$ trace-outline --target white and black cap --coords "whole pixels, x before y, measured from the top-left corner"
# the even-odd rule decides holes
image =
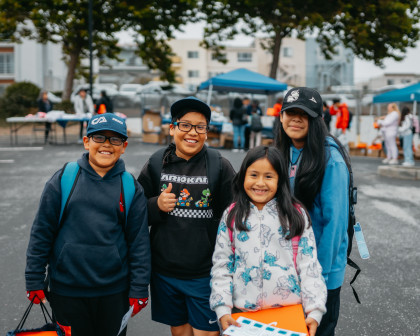
[[[320,94],[316,90],[306,87],[298,87],[292,89],[288,91],[284,98],[284,99],[281,111],[282,112],[292,109],[300,109],[306,112],[310,116],[314,118],[322,116],[323,107],[323,103]]]

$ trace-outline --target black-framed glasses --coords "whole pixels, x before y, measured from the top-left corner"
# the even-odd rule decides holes
[[[109,137],[106,136],[101,134],[94,134],[90,136],[94,142],[99,143],[103,143],[108,139],[111,145],[119,146],[123,144],[123,143],[127,140],[122,138],[113,136]]]
[[[208,132],[210,126],[201,124],[199,125],[195,125],[185,122],[173,122],[173,123],[176,127],[177,125],[179,130],[184,132],[188,132],[194,127],[196,132],[200,134],[204,134]]]

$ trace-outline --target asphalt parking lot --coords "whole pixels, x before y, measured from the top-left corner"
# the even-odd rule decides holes
[[[381,159],[366,157],[353,157],[353,166],[355,182],[359,189],[359,196],[356,215],[362,226],[371,256],[370,260],[361,260],[355,246],[353,250],[353,259],[361,265],[362,271],[355,285],[362,302],[359,306],[355,300],[349,285],[353,272],[349,267],[342,290],[340,318],[336,334],[345,336],[356,335],[402,335],[407,336],[419,334],[420,324],[418,310],[420,306],[419,265],[420,255],[419,243],[420,235],[420,181],[410,181],[377,176],[377,169]],[[25,294],[24,272],[25,264],[25,254],[31,226],[45,182],[66,162],[78,159],[83,151],[82,146],[77,144],[15,147],[9,147],[8,141],[0,141],[0,181],[1,185],[0,204],[1,219],[0,224],[0,335],[5,335],[9,331],[16,327],[28,303]],[[161,146],[144,144],[137,138],[130,140],[126,152],[123,156],[127,170],[137,177],[142,167],[153,152]],[[151,321],[149,307],[129,322],[129,335],[170,335],[169,328]],[[234,168],[238,169],[245,154],[222,150],[222,154],[231,161]],[[28,328],[42,325],[42,314],[36,309],[27,323]]]

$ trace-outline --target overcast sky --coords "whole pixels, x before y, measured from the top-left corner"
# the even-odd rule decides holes
[[[355,83],[366,81],[371,78],[379,76],[384,73],[411,73],[420,74],[420,43],[417,43],[417,47],[413,49],[409,49],[404,60],[400,62],[398,62],[391,60],[385,60],[385,68],[382,69],[374,65],[373,62],[364,61],[357,58],[355,59],[354,68],[354,79]],[[175,37],[181,39],[197,38],[201,39],[203,35],[203,25],[197,24],[188,24],[185,28],[185,32],[175,32]],[[228,45],[248,45],[252,42],[252,38],[242,36],[234,41],[230,41]],[[119,35],[121,42],[128,42],[130,39],[128,34],[123,33]]]

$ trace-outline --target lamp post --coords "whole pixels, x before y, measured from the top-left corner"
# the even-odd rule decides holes
[[[90,94],[92,98],[93,96],[93,56],[92,39],[93,21],[93,17],[92,13],[93,9],[93,0],[88,0],[89,4],[88,9],[88,30],[89,58],[89,84]]]

